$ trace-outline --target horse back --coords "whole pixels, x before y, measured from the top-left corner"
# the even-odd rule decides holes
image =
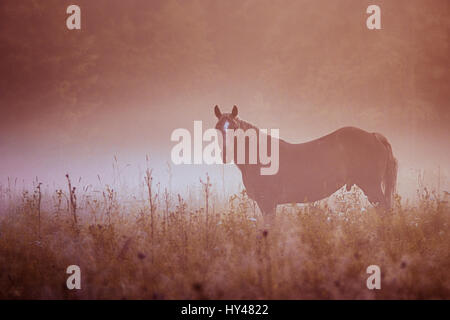
[[[361,181],[371,180],[370,175],[377,174],[384,170],[385,161],[384,148],[374,134],[355,127],[344,127],[318,139],[298,144],[280,143],[279,172],[273,179],[277,185],[283,186],[282,193],[285,201],[303,201],[302,197],[314,201],[328,196],[344,185],[350,185],[357,184]]]

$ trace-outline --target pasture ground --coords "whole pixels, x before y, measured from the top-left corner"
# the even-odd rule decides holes
[[[449,231],[450,215],[448,203],[425,192],[411,205],[397,197],[394,212],[382,214],[372,207],[364,207],[356,200],[348,199],[332,209],[325,204],[301,206],[287,206],[279,208],[273,226],[266,229],[252,201],[247,198],[245,191],[232,197],[220,207],[209,199],[208,212],[202,206],[195,210],[180,197],[173,197],[171,206],[164,206],[164,199],[168,201],[168,195],[161,195],[151,211],[148,204],[122,204],[114,198],[114,191],[106,190],[101,199],[87,198],[75,208],[70,203],[70,195],[65,199],[60,194],[54,198],[54,205],[48,209],[40,208],[40,194],[26,194],[3,209],[0,220],[0,299],[292,299],[450,299],[450,235]],[[70,291],[66,288],[66,267],[74,264],[80,266],[82,289]],[[377,264],[381,269],[381,290],[368,290],[366,267]]]

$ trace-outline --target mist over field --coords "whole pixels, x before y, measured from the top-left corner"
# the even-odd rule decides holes
[[[76,0],[81,9],[81,30],[66,29],[66,8],[73,2],[60,0],[30,1],[1,0],[0,7],[0,266],[7,265],[0,275],[0,298],[256,298],[449,298],[448,260],[450,169],[450,73],[450,2],[446,0],[376,0],[381,9],[382,30],[368,30],[366,8],[375,1],[357,0],[277,0],[186,1],[166,0]],[[392,215],[383,218],[355,187],[349,194],[342,189],[325,201],[302,206],[291,204],[278,208],[279,219],[267,237],[256,203],[246,195],[239,170],[233,165],[174,165],[171,160],[171,132],[180,127],[193,132],[194,121],[202,120],[204,130],[215,127],[214,105],[229,113],[236,104],[241,118],[260,128],[279,128],[281,138],[294,144],[313,140],[347,125],[382,134],[388,139],[399,166],[396,197]],[[47,270],[63,270],[76,252],[79,263],[88,269],[91,289],[72,295],[62,291],[65,273],[52,280]],[[375,261],[389,268],[387,290],[378,295],[364,291],[355,284],[367,275],[361,270]],[[153,285],[135,286],[134,276],[140,275]],[[99,275],[112,261],[118,262],[109,274]],[[212,187],[205,191],[207,173]],[[104,284],[121,282],[121,288]],[[212,261],[209,269],[200,262]]]
[[[202,120],[205,126],[215,126],[213,107],[216,103],[229,112],[233,104],[239,105],[241,117],[262,128],[279,128],[281,137],[290,142],[303,142],[320,137],[343,126],[352,125],[370,131],[381,132],[388,138],[399,161],[401,177],[417,176],[417,170],[425,169],[435,176],[439,168],[448,178],[449,94],[448,1],[378,1],[382,11],[382,30],[369,31],[365,25],[367,1],[285,1],[281,4],[273,1],[129,1],[82,1],[77,2],[82,9],[82,30],[70,32],[65,26],[67,3],[59,1],[21,3],[3,0],[0,6],[0,83],[1,177],[25,179],[28,184],[37,176],[46,183],[63,182],[66,171],[93,184],[98,175],[111,176],[114,155],[123,165],[131,164],[122,174],[130,177],[130,184],[138,184],[147,153],[160,178],[164,181],[166,161],[170,162],[171,132],[178,127],[193,130],[193,120]],[[195,168],[189,166],[174,168],[174,185],[188,185],[198,181],[199,173],[221,174],[219,166]],[[230,167],[234,186],[240,174]],[[407,189],[405,179],[399,179],[399,190]]]

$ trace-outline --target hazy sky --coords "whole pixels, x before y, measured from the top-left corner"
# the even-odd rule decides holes
[[[0,7],[0,181],[9,176],[31,180],[36,175],[48,182],[63,177],[66,171],[94,180],[97,173],[108,175],[115,154],[123,166],[129,163],[135,172],[123,173],[132,177],[144,163],[146,153],[162,179],[166,179],[165,163],[170,160],[170,133],[178,127],[192,128],[194,120],[203,120],[205,126],[214,126],[213,106],[218,103],[225,112],[237,103],[241,117],[263,128],[280,128],[280,136],[291,142],[300,142],[319,137],[342,126],[351,125],[386,134],[402,167],[447,166],[449,162],[450,78],[450,0],[424,0],[373,1],[351,0],[280,1],[266,0],[185,0],[121,1],[117,0],[35,1],[1,0]],[[219,172],[220,167],[198,168],[183,166],[173,171],[179,178],[175,183],[198,181],[197,177],[206,170]],[[70,31],[66,28],[66,9],[71,3],[81,6],[82,30]],[[366,8],[370,3],[381,6],[382,30],[368,30]]]

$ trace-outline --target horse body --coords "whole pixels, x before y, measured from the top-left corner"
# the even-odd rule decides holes
[[[281,139],[279,141],[279,171],[273,175],[260,175],[261,164],[237,164],[242,174],[243,183],[250,198],[256,201],[263,214],[269,214],[274,212],[278,204],[311,202],[326,198],[346,184],[348,191],[354,183],[363,190],[371,203],[377,203],[384,208],[390,208],[396,183],[397,163],[392,153],[391,146],[385,137],[378,133],[370,133],[354,127],[344,127],[318,139],[304,143],[296,144],[289,143]],[[250,124],[236,117],[230,120],[231,114],[226,114],[227,121],[233,121],[233,127],[245,130],[249,128],[258,129]],[[246,153],[248,153],[248,145],[246,145]],[[217,128],[221,125],[219,120]]]

